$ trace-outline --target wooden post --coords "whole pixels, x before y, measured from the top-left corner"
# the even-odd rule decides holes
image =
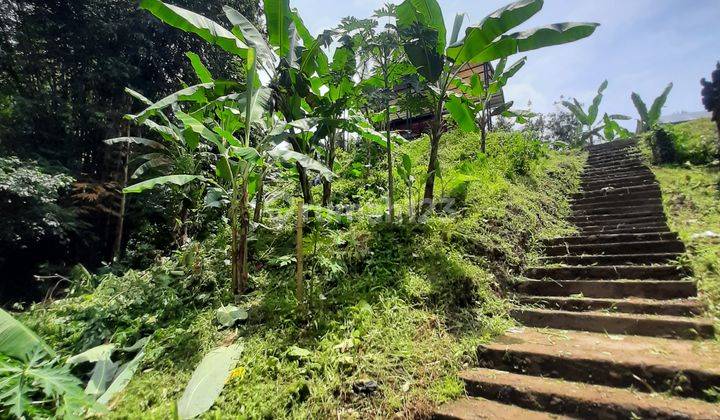
[[[303,213],[304,213],[303,209],[304,201],[298,198],[297,203],[296,241],[296,271],[295,275],[296,285],[296,300],[297,298],[299,308],[304,308],[304,292],[303,269]]]

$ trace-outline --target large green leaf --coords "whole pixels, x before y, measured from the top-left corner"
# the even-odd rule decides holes
[[[278,49],[278,54],[282,57],[286,57],[290,49],[291,38],[290,35],[290,26],[292,23],[291,11],[289,5],[289,0],[264,0],[264,10],[265,14],[267,31],[270,44]]]
[[[654,125],[659,121],[661,114],[663,108],[667,100],[669,94],[673,87],[673,83],[667,84],[667,86],[659,97],[656,98],[648,113],[649,123]]]
[[[197,175],[171,175],[167,176],[163,176],[155,178],[129,186],[123,189],[123,193],[139,193],[153,188],[159,185],[173,184],[175,185],[182,186],[195,180],[205,180],[204,177]]]
[[[467,105],[463,101],[461,98],[455,95],[451,95],[446,103],[446,106],[451,116],[456,122],[459,128],[465,132],[476,132],[478,128],[475,119]]]
[[[13,317],[7,312],[0,308],[0,353],[22,360],[27,360],[27,356],[36,348],[40,349],[49,355],[54,356],[56,352],[32,331]]]
[[[122,143],[131,143],[145,146],[160,150],[166,150],[165,146],[160,143],[156,141],[144,138],[138,137],[119,137],[105,140],[104,142],[109,145],[117,144]]]
[[[416,40],[413,40],[408,42],[404,43],[404,49],[407,56],[411,63],[415,66],[417,73],[423,76],[428,82],[433,83],[437,81],[442,73],[444,65],[443,56],[434,50],[429,48],[423,43]]]
[[[437,36],[436,45],[436,52],[440,54],[444,54],[446,46],[446,29],[442,11],[436,0],[406,0],[397,6],[396,13],[397,24],[399,29],[409,28],[415,24],[419,24],[429,28],[436,32]]]
[[[255,26],[243,15],[231,7],[226,5],[223,9],[226,16],[233,26],[233,33],[237,36],[241,38],[250,46],[255,48],[258,59],[263,66],[270,67],[274,57],[272,49],[265,40],[265,38]]]
[[[479,53],[467,60],[472,63],[479,63],[488,62],[513,55],[513,54],[576,41],[587,37],[594,33],[599,24],[595,23],[585,23],[568,22],[564,23],[559,23],[501,36],[498,40],[494,41]]]
[[[644,125],[648,123],[649,119],[649,115],[647,107],[645,103],[637,93],[633,92],[631,95],[632,102],[637,110],[641,120]]]
[[[599,108],[602,101],[604,92],[608,86],[608,82],[606,79],[600,86],[596,95],[593,100],[593,102],[588,109],[588,125],[594,124],[597,119]]]
[[[451,45],[457,42],[459,37],[459,33],[462,27],[462,25],[464,20],[465,14],[461,14],[457,13],[455,17],[451,34],[451,37],[449,42],[450,44]]]
[[[195,72],[198,77],[202,83],[212,83],[214,80],[211,73],[203,63],[198,55],[192,52],[186,52],[186,56],[188,57]]]
[[[243,349],[238,343],[229,346],[216,348],[207,353],[195,370],[183,394],[177,403],[178,417],[182,419],[190,419],[198,416],[210,409],[221,392]]]
[[[113,398],[116,395],[124,389],[130,381],[139,367],[142,360],[145,354],[144,350],[148,340],[147,338],[137,341],[140,347],[139,351],[133,359],[122,366],[116,369],[116,373],[111,383],[98,399],[97,401],[102,404],[107,405]]]
[[[267,153],[271,156],[271,157],[285,161],[296,162],[306,169],[316,171],[322,176],[329,181],[336,176],[334,173],[324,165],[316,160],[304,154],[287,149],[276,148]]]
[[[568,101],[562,101],[562,105],[569,109],[582,125],[588,125],[588,116],[577,103],[573,103]]]
[[[159,19],[169,25],[187,32],[196,34],[208,42],[220,47],[229,53],[244,57],[246,53],[247,46],[231,32],[215,22],[201,15],[173,5],[166,4],[159,0],[141,0],[140,7],[150,12]]]
[[[72,366],[80,363],[89,362],[96,362],[103,359],[110,358],[110,357],[115,349],[115,344],[106,344],[98,346],[89,349],[79,354],[73,356],[67,359],[66,363]]]
[[[170,95],[154,103],[136,115],[127,115],[132,119],[142,123],[147,118],[155,114],[157,111],[181,101],[195,101],[206,98],[205,91],[212,88],[216,85],[213,83],[203,83],[185,88]]]
[[[541,10],[543,6],[543,0],[522,0],[510,4],[497,10],[486,17],[477,25],[470,26],[466,30],[466,34],[464,39],[450,46],[447,51],[447,55],[457,63],[464,63],[472,59],[482,52],[500,36],[524,22]]]

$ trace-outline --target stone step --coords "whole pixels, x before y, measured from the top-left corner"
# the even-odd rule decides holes
[[[582,215],[572,216],[568,218],[569,221],[575,223],[601,222],[626,219],[631,219],[647,217],[660,217],[664,219],[664,214],[662,211],[652,210],[642,210],[636,211],[628,211],[621,214],[602,214]]]
[[[650,232],[646,233],[611,234],[599,234],[571,236],[551,239],[544,242],[547,246],[570,244],[609,243],[626,242],[651,241],[668,240],[673,240],[678,238],[677,234],[673,232]]]
[[[580,185],[582,191],[591,191],[608,187],[626,187],[633,186],[654,184],[656,180],[654,176],[644,176],[637,176],[617,178],[610,180],[603,180],[588,182],[581,182]]]
[[[577,296],[581,297],[621,299],[631,297],[654,299],[679,299],[697,296],[697,287],[695,281],[681,280],[676,281],[668,280],[653,281],[649,280],[575,280],[558,281],[536,280],[527,279],[519,281],[515,288],[519,294],[541,296],[563,296],[570,297]]]
[[[573,194],[571,198],[576,199],[585,199],[601,197],[618,196],[629,196],[636,193],[653,191],[652,192],[661,193],[660,186],[656,183],[653,184],[634,186],[617,187],[607,188],[599,188],[595,190],[581,192]]]
[[[552,267],[533,267],[525,270],[524,274],[525,278],[538,279],[566,280],[597,279],[603,279],[607,280],[620,279],[642,279],[665,280],[679,280],[686,276],[687,272],[680,267],[673,265],[656,265],[650,266],[628,265],[622,265],[620,266],[574,266]]]
[[[618,140],[616,140],[587,146],[586,148],[590,154],[601,153],[605,151],[622,149],[627,148],[637,147],[638,143],[638,140],[634,138]]]
[[[642,165],[643,163],[640,159],[631,157],[629,158],[623,158],[600,161],[596,161],[586,165],[583,169],[604,170],[613,169],[624,166],[631,166]]]
[[[647,224],[651,223],[655,224],[662,223],[666,223],[666,219],[664,214],[647,214],[643,215],[633,214],[627,214],[620,217],[617,215],[606,215],[605,217],[595,218],[585,218],[585,221],[578,220],[573,223],[581,229],[597,226],[611,226],[628,225]]]
[[[625,313],[678,316],[697,316],[703,314],[704,306],[696,299],[659,300],[634,298],[620,299],[573,297],[546,297],[521,295],[516,297],[518,304],[554,310],[581,312],[588,311],[604,311]]]
[[[614,334],[634,335],[682,339],[712,338],[714,334],[713,322],[707,319],[670,316],[597,312],[593,311],[585,312],[579,312],[552,310],[532,308],[517,308],[510,311],[512,317],[524,325],[532,327],[587,331]]]
[[[643,392],[670,392],[674,395],[701,399],[708,398],[703,391],[720,386],[720,345],[711,341],[690,341],[648,337],[618,336],[610,337],[606,334],[570,331],[525,328],[512,330],[492,344],[482,345],[477,349],[481,367],[512,372],[615,387],[630,387]]]
[[[501,420],[512,419],[535,420],[569,420],[572,418],[555,414],[525,409],[514,405],[508,405],[478,397],[472,398],[462,398],[458,400],[444,405],[438,408],[433,414],[432,419],[439,420]]]
[[[594,255],[568,255],[545,257],[541,257],[537,260],[542,264],[555,264],[578,265],[618,265],[641,264],[659,264],[677,260],[682,254],[678,253],[657,253],[653,254],[628,254]]]
[[[684,245],[681,241],[675,240],[664,240],[662,241],[647,241],[616,243],[596,243],[592,244],[560,245],[550,246],[546,247],[545,252],[547,256],[574,255],[601,254],[635,254],[658,253],[681,253],[685,251]]]
[[[600,166],[609,166],[617,164],[618,162],[623,163],[631,161],[639,165],[643,165],[643,158],[640,154],[633,153],[629,154],[622,154],[610,155],[594,157],[589,157],[585,164],[584,168],[594,168]]]
[[[583,228],[580,231],[584,234],[613,234],[636,233],[670,232],[670,230],[666,223],[649,223],[645,224],[635,224],[627,225],[623,224],[614,226],[591,226]]]
[[[604,173],[608,170],[616,171],[617,170],[631,170],[636,169],[638,170],[643,169],[647,169],[647,166],[641,163],[630,163],[628,164],[615,166],[609,169],[605,168],[598,168],[596,169],[589,166],[586,166],[581,176],[590,175],[600,174]]]
[[[603,153],[593,154],[588,157],[586,162],[590,165],[596,162],[602,162],[612,160],[633,158],[638,159],[642,159],[642,155],[636,150],[625,150],[612,153]]]
[[[581,217],[586,216],[611,214],[618,215],[623,215],[631,213],[645,212],[663,214],[664,209],[661,203],[653,204],[643,204],[639,205],[633,204],[630,205],[620,204],[612,206],[598,206],[594,208],[580,209],[573,209],[573,215]]]
[[[604,183],[609,185],[610,182],[614,182],[620,180],[628,180],[628,186],[637,179],[655,181],[656,179],[654,174],[648,171],[649,172],[626,172],[612,173],[601,176],[585,177],[581,178],[580,183],[584,189],[588,189],[585,185],[600,184]]]
[[[621,197],[597,198],[587,202],[572,202],[570,206],[572,210],[582,210],[606,207],[625,207],[649,205],[655,205],[662,206],[662,200],[658,192],[657,196],[643,197],[626,196]]]
[[[619,178],[624,178],[638,176],[652,176],[653,174],[649,169],[621,170],[610,170],[597,173],[590,174],[586,173],[581,176],[581,182],[590,182],[607,180]]]
[[[663,395],[640,393],[618,388],[525,375],[496,370],[478,368],[460,372],[459,376],[465,383],[466,392],[471,395],[513,404],[532,410],[541,410],[570,416],[575,418],[596,419],[627,419],[632,418],[661,419],[720,419],[720,406],[702,401],[668,397]]]

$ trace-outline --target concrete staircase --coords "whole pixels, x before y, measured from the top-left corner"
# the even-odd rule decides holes
[[[620,419],[631,418],[720,419],[720,404],[709,403],[708,389],[720,392],[720,347],[711,339],[714,335],[713,321],[702,317],[703,309],[697,298],[697,288],[689,273],[674,261],[685,251],[684,245],[667,226],[661,202],[661,192],[653,174],[641,161],[634,141],[618,141],[591,147],[581,184],[581,192],[572,197],[572,220],[579,228],[579,235],[548,240],[540,266],[529,268],[516,289],[517,304],[511,315],[525,326],[512,330],[495,342],[478,348],[479,368],[461,372],[468,397],[439,408],[435,418],[455,419],[528,418],[532,419],[583,418]]]

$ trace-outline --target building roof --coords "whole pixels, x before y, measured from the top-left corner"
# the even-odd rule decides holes
[[[682,112],[663,116],[660,118],[660,122],[666,124],[676,124],[689,121],[705,118],[711,118],[711,113],[707,112],[686,112]]]

